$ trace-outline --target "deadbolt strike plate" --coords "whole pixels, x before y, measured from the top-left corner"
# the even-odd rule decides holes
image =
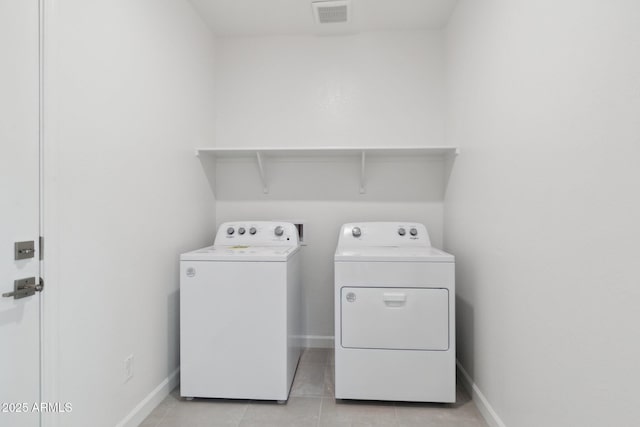
[[[35,246],[34,241],[24,241],[20,242],[14,242],[14,259],[19,260],[33,258],[35,253]]]

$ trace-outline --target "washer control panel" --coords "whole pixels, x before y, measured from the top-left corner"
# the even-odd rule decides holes
[[[245,222],[230,222],[224,223],[219,226],[214,245],[242,245],[265,246],[290,246],[299,244],[298,232],[294,224],[282,222],[260,221],[250,221]]]
[[[402,223],[390,222],[364,222],[362,223],[352,223],[344,224],[342,227],[338,245],[355,246],[430,246],[430,240],[426,228],[423,224],[406,222]]]

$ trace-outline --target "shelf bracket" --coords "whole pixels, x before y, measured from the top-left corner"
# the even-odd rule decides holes
[[[360,181],[360,194],[364,194],[366,193],[365,180],[365,173],[366,155],[365,151],[361,151],[361,160]]]
[[[263,187],[263,192],[264,194],[268,194],[269,192],[266,180],[265,170],[262,157],[260,152],[257,151],[256,154],[257,163],[261,182]]]

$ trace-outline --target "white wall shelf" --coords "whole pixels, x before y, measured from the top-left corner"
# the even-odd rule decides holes
[[[218,159],[240,159],[255,158],[264,195],[269,193],[269,185],[266,172],[266,159],[286,159],[291,160],[309,158],[359,159],[359,184],[360,194],[366,194],[367,172],[367,161],[373,158],[382,158],[386,157],[393,158],[418,158],[422,157],[435,158],[452,161],[459,152],[458,147],[440,146],[427,146],[423,147],[395,147],[391,148],[377,147],[331,147],[309,148],[201,148],[196,149],[196,155],[201,158],[206,156]]]

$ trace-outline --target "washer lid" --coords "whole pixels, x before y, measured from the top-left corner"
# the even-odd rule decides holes
[[[234,261],[257,262],[285,262],[295,253],[299,250],[299,246],[261,246],[239,245],[229,246],[216,245],[181,254],[180,261]]]
[[[375,261],[382,262],[454,262],[454,256],[443,251],[432,247],[383,246],[367,247],[343,247],[336,249],[334,260],[338,262],[344,261],[357,262]]]

